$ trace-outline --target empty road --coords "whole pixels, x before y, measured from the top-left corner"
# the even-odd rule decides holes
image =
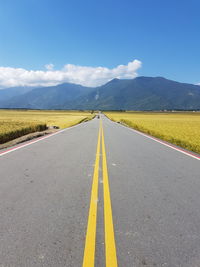
[[[156,267],[200,267],[200,156],[185,154],[137,132],[109,120],[102,115],[100,120],[96,119],[67,129],[56,134],[32,143],[25,143],[22,147],[0,152],[0,267],[95,267]]]

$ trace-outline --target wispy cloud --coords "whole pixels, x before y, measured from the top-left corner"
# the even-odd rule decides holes
[[[98,86],[103,84],[114,78],[135,78],[137,75],[137,71],[142,65],[141,61],[137,60],[134,60],[126,65],[119,65],[112,69],[104,67],[95,67],[81,66],[70,64],[65,65],[62,69],[58,70],[54,69],[53,63],[45,65],[46,70],[27,70],[22,68],[0,67],[0,88],[12,87],[17,86],[45,86],[58,85],[56,84],[67,82],[79,84],[86,86]]]
[[[46,64],[45,67],[47,70],[53,70],[54,66],[54,64],[50,63],[51,64]]]

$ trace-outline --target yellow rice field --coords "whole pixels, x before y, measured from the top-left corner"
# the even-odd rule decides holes
[[[32,132],[40,131],[44,130],[49,126],[57,126],[60,128],[65,128],[79,123],[85,120],[91,119],[94,115],[89,112],[69,111],[48,111],[26,110],[0,110],[0,144],[4,143],[13,139]]]
[[[121,122],[133,128],[151,135],[175,144],[182,147],[195,152],[200,153],[200,112],[176,112],[166,113],[136,112],[106,112],[105,114],[111,119],[115,121]]]

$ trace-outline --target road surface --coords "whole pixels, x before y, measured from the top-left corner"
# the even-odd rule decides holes
[[[88,267],[114,267],[118,266],[123,267],[200,267],[200,161],[196,158],[183,153],[109,120],[102,115],[102,128],[100,119],[96,119],[68,129],[44,139],[18,148],[7,153],[1,151],[0,158],[0,267],[77,267],[81,266]]]

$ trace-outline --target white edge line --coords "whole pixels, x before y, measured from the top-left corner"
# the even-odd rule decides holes
[[[200,157],[193,155],[192,152],[187,152],[183,150],[180,147],[180,149],[174,145],[172,144],[171,146],[170,144],[160,140],[155,137],[153,137],[147,134],[141,132],[129,127],[122,124],[118,124],[117,122],[114,122],[121,126],[137,133],[148,138],[157,142],[161,144],[177,151],[193,158],[197,160],[200,160]]]
[[[17,146],[12,148],[8,148],[8,149],[2,152],[0,152],[0,157],[12,152],[25,147],[33,144],[48,138],[63,132],[67,130],[69,130],[76,127],[81,125],[81,123],[77,124],[73,126],[66,128],[55,133],[48,134],[47,136],[42,137],[38,137],[36,140],[32,141],[26,141],[29,142],[21,145],[17,145]]]

